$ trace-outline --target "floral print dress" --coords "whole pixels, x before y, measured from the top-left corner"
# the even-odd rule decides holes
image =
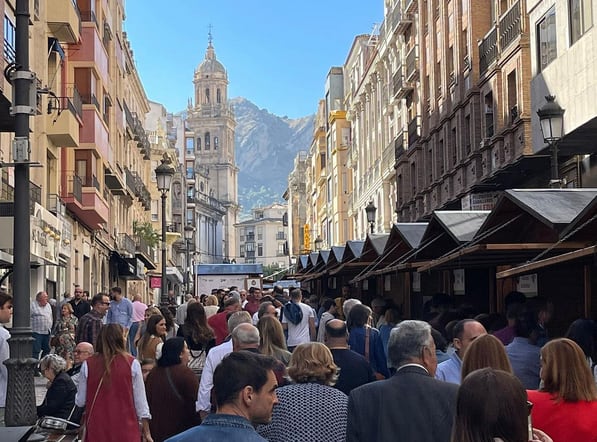
[[[55,349],[55,353],[67,360],[73,361],[73,353],[76,345],[75,338],[75,329],[79,320],[73,315],[66,317],[62,317],[57,323],[54,331],[57,342]]]

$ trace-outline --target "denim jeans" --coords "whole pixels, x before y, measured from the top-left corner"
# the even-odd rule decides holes
[[[133,322],[129,330],[128,337],[127,339],[130,353],[135,357],[137,356],[137,350],[135,345],[134,344],[134,339],[138,329],[140,325],[140,322]]]
[[[33,332],[32,335],[34,339],[32,355],[34,359],[40,359],[44,356],[50,353],[50,347],[49,343],[50,339],[50,334],[41,334]],[[41,356],[39,355],[41,351]]]

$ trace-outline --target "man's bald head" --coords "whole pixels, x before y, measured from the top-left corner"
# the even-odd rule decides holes
[[[81,364],[88,358],[94,354],[94,349],[92,344],[87,342],[81,342],[77,344],[74,350],[74,364]]]
[[[348,333],[346,324],[344,321],[337,319],[332,319],[325,324],[325,334],[324,341],[327,346],[331,348],[348,348]]]

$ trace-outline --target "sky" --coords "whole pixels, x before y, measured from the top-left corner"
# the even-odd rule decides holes
[[[375,25],[383,21],[383,0],[235,0],[167,0],[125,0],[126,18],[123,29],[127,32],[141,80],[149,99],[163,104],[170,113],[186,109],[189,97],[193,95],[192,73],[205,57],[210,24],[217,59],[227,68],[229,80],[228,98],[241,96],[277,115],[297,118],[316,113],[318,101],[324,96],[325,79],[330,67],[343,65],[356,35],[371,33]]]

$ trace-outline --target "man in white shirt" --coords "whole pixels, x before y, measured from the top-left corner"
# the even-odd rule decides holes
[[[53,314],[48,295],[44,290],[37,293],[36,298],[31,304],[31,323],[32,335],[34,339],[32,355],[34,359],[40,358],[50,353],[49,339],[53,324]]]
[[[196,411],[200,414],[202,421],[211,411],[211,391],[213,387],[213,374],[215,369],[225,356],[233,352],[233,345],[232,340],[227,338],[223,343],[210,349],[207,355],[201,376],[196,405]],[[250,314],[245,311],[239,311],[232,314],[229,318],[227,323],[227,327],[230,334],[239,325],[244,323],[251,324],[252,320]]]
[[[285,305],[283,311],[282,325],[284,329],[288,331],[287,345],[289,351],[293,351],[295,347],[303,343],[307,343],[315,340],[316,336],[315,319],[315,315],[311,307],[302,303],[302,294],[300,289],[293,289],[290,293],[290,302]]]
[[[6,402],[7,380],[8,376],[6,364],[2,363],[10,357],[10,351],[8,341],[12,335],[4,328],[3,324],[10,322],[13,310],[12,300],[12,296],[4,292],[0,291],[0,427],[5,425],[5,410]]]

